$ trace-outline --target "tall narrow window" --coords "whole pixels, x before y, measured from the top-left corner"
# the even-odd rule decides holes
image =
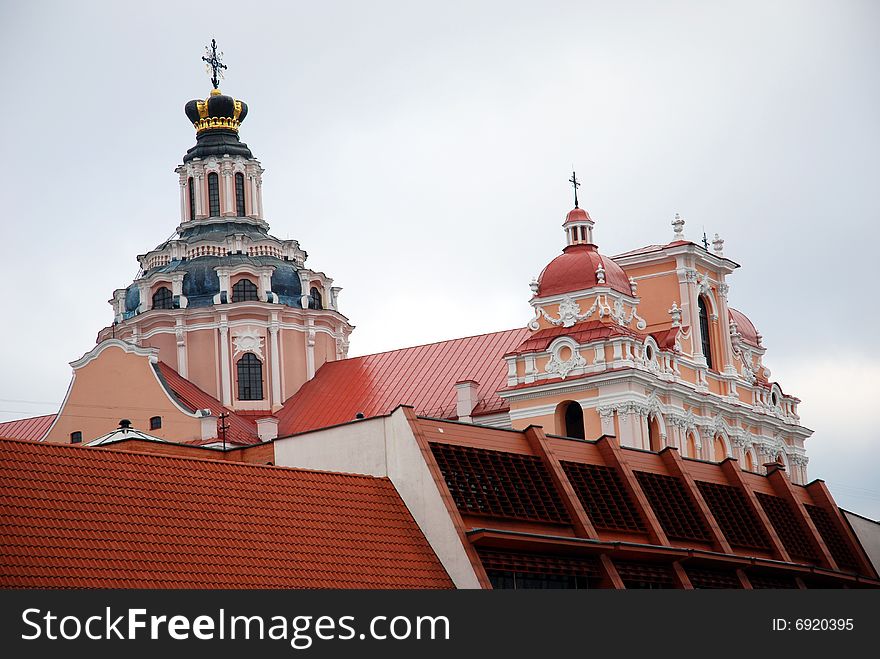
[[[252,353],[246,353],[237,361],[238,391],[238,400],[263,400],[262,364],[258,358]]]
[[[209,212],[210,217],[220,217],[219,180],[218,174],[213,172],[208,174]]]
[[[310,309],[323,309],[322,297],[319,289],[315,287],[311,287],[310,291],[309,300],[309,305],[308,305]]]
[[[245,198],[244,175],[241,173],[235,173],[235,196],[237,217],[245,217]]]
[[[253,301],[259,301],[257,286],[248,279],[242,279],[232,286],[232,302]]]
[[[585,434],[583,412],[581,405],[572,401],[567,404],[564,417],[565,427],[564,435],[568,437],[580,439],[585,439]]]
[[[648,422],[649,450],[657,452],[663,448],[661,444],[661,435],[658,416],[654,415],[648,418]]]
[[[703,296],[698,297],[699,317],[702,350],[709,368],[713,368],[710,334],[710,330],[708,316],[705,300]]]
[[[188,183],[189,209],[189,220],[194,220],[196,217],[196,213],[195,202],[196,198],[194,182],[193,178],[189,176]]]
[[[166,287],[160,287],[154,294],[152,300],[152,309],[173,309],[173,296],[171,291]]]

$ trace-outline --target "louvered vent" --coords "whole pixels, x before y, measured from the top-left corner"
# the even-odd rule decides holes
[[[633,589],[675,588],[676,585],[671,566],[664,564],[629,561],[613,561],[626,588]]]
[[[770,548],[769,541],[766,536],[757,517],[738,488],[704,481],[697,481],[697,485],[719,525],[723,533],[731,545],[743,548],[761,549],[766,550]]]
[[[816,554],[810,541],[806,530],[797,518],[788,501],[780,497],[763,493],[755,493],[773,527],[786,549],[792,558],[800,559],[806,562],[815,562]]]
[[[562,462],[562,466],[594,526],[598,529],[643,532],[645,527],[616,470],[605,466],[570,462]]]
[[[667,536],[674,539],[709,542],[711,537],[694,503],[679,478],[648,472],[635,472],[638,481]]]
[[[857,571],[857,562],[850,549],[826,510],[818,506],[807,504],[803,504],[833,557],[841,568]]]
[[[734,570],[724,570],[705,568],[690,567],[685,569],[692,586],[696,589],[741,589],[742,585]]]
[[[430,447],[457,507],[463,513],[545,522],[568,523],[570,518],[541,460],[537,457],[447,444],[431,443]]]

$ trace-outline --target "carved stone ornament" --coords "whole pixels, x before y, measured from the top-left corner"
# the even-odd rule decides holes
[[[570,346],[565,346],[570,348],[572,354],[570,358],[564,361],[559,358],[558,350],[553,353],[545,368],[546,373],[557,374],[564,380],[573,369],[581,368],[587,365],[586,361],[579,353],[576,347]]]
[[[263,358],[262,350],[263,346],[263,338],[259,330],[248,327],[246,329],[234,331],[233,334],[234,356],[243,353],[249,352],[253,353],[262,360]]]
[[[536,332],[539,328],[538,320],[542,317],[553,326],[561,326],[566,328],[571,327],[580,321],[588,318],[597,310],[597,303],[594,303],[585,313],[581,313],[580,305],[570,297],[565,297],[559,306],[559,318],[554,318],[548,315],[542,307],[536,307],[536,316],[528,325],[529,329]]]
[[[680,327],[682,323],[682,309],[678,307],[677,303],[673,301],[672,306],[668,311],[671,317],[672,321],[672,327]]]

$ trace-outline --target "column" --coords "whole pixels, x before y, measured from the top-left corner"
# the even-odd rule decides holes
[[[306,346],[307,379],[312,379],[315,373],[315,354],[314,350],[315,342],[315,338],[314,319],[310,316],[307,320],[308,330],[306,344]]]
[[[277,314],[273,314],[269,328],[270,336],[271,367],[272,399],[272,409],[273,411],[281,407],[282,402],[281,385],[281,363],[279,349],[279,341],[278,337],[279,329],[279,322]]]
[[[183,317],[179,316],[176,319],[175,332],[177,351],[177,372],[184,378],[188,378],[187,355],[184,324],[183,323]]]
[[[219,340],[221,383],[221,400],[225,406],[231,407],[232,403],[231,398],[231,388],[230,386],[231,378],[229,348],[229,338],[227,317],[223,314],[220,319],[219,332]]]

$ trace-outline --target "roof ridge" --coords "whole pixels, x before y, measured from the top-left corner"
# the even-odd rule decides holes
[[[54,442],[37,441],[14,439],[1,439],[0,444],[0,450],[7,442],[30,446],[54,447],[52,449],[101,451],[122,455],[133,455],[166,460],[193,461],[221,464],[233,467],[245,467],[255,469],[269,469],[330,475],[390,481],[387,476],[378,476],[348,472],[331,471],[302,467],[246,462],[213,458],[188,456],[141,451],[125,450],[103,446],[90,446],[78,444],[74,445]],[[231,448],[227,450],[239,450],[250,446]],[[203,447],[194,447],[206,450],[216,450]]]

